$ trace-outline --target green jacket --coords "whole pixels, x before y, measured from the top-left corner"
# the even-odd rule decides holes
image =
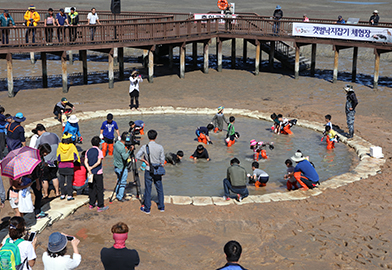
[[[125,147],[125,146],[121,141],[117,141],[114,146],[113,156],[113,160],[114,166],[115,167],[119,169],[123,169],[127,162],[127,160],[129,156],[129,152]]]
[[[230,122],[228,126],[227,137],[234,135],[235,135],[235,129],[233,124],[231,123]]]
[[[237,164],[232,164],[227,170],[227,178],[231,183],[234,188],[245,188],[247,183],[247,174],[245,169]]]

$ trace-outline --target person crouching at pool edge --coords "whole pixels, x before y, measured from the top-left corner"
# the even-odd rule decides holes
[[[209,155],[207,149],[201,144],[197,146],[197,148],[190,158],[194,160],[195,162],[198,159],[207,159],[205,160],[210,161]]]
[[[230,191],[236,194],[236,199],[240,202],[250,194],[246,186],[248,181],[246,170],[240,166],[240,162],[237,158],[233,158],[230,162],[230,166],[227,170],[227,178],[223,179],[224,195],[224,200],[230,200]]]
[[[207,127],[203,127],[203,126],[197,128],[196,132],[195,130],[196,137],[197,135],[198,142],[206,144],[212,144],[212,141],[210,140],[209,133],[211,131],[215,128],[214,127],[212,124],[208,124]]]
[[[308,161],[306,157],[304,157],[301,151],[297,149],[297,152],[291,158],[291,160],[297,163],[296,167],[294,169],[294,176],[295,178],[300,184],[304,190],[312,189],[316,187],[316,184],[320,184],[319,181],[319,177],[313,165]]]

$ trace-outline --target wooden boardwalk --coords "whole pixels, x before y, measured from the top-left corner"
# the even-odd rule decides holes
[[[300,66],[300,47],[310,45],[312,49],[311,74],[315,72],[317,44],[327,44],[332,45],[335,52],[333,82],[337,82],[339,50],[353,48],[353,61],[352,80],[356,81],[356,67],[358,47],[370,48],[374,49],[375,58],[374,81],[374,89],[377,89],[379,68],[380,54],[392,51],[392,43],[386,43],[325,38],[312,38],[292,36],[293,23],[300,22],[300,18],[285,18],[279,22],[280,28],[279,32],[274,33],[274,21],[267,17],[262,17],[255,14],[238,14],[236,18],[223,20],[212,19],[194,20],[192,14],[182,14],[127,12],[115,17],[109,12],[99,12],[102,19],[102,25],[90,26],[85,24],[75,27],[45,27],[40,24],[31,30],[26,41],[27,26],[21,25],[20,10],[9,10],[17,22],[17,27],[0,27],[1,31],[9,31],[9,44],[0,44],[0,57],[7,60],[8,93],[10,97],[14,96],[12,66],[12,54],[23,53],[41,53],[43,81],[43,87],[47,87],[47,68],[46,58],[48,53],[60,56],[62,65],[63,92],[68,92],[67,77],[67,51],[79,51],[83,64],[83,72],[84,82],[87,83],[87,50],[97,51],[109,54],[109,88],[113,87],[114,80],[113,59],[116,50],[118,56],[120,79],[124,77],[124,62],[123,52],[125,47],[144,49],[148,64],[148,81],[153,82],[154,52],[157,47],[163,45],[169,47],[169,57],[172,62],[174,47],[180,47],[180,77],[185,78],[185,46],[189,43],[193,44],[193,57],[197,57],[197,44],[202,42],[204,60],[203,71],[208,73],[208,65],[209,45],[212,38],[217,40],[217,51],[218,71],[222,70],[222,42],[226,40],[232,40],[232,59],[235,59],[235,40],[239,38],[244,40],[243,57],[247,58],[247,44],[251,43],[256,47],[255,64],[255,75],[259,74],[261,50],[268,51],[271,69],[276,53],[286,56],[294,58],[294,70],[295,78],[299,78]],[[316,23],[320,23],[331,26],[332,20],[311,20]],[[378,27],[385,28],[392,27],[392,24],[386,23]],[[79,11],[80,15],[88,12]],[[70,33],[77,33],[76,38]],[[34,33],[34,44],[32,41]]]

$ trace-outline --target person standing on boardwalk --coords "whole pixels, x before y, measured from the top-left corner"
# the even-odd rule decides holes
[[[35,43],[35,33],[36,29],[35,28],[40,20],[40,15],[35,10],[35,6],[31,4],[29,8],[24,15],[24,18],[26,22],[26,27],[27,25],[28,29],[26,32],[25,39],[26,39],[26,43],[29,43],[29,36],[31,32],[32,34],[32,43]]]
[[[101,24],[99,20],[98,14],[96,13],[96,9],[93,7],[87,17],[88,23],[88,25],[91,25],[90,29],[91,35],[91,40],[94,41],[94,38],[96,30],[96,24],[100,25]]]
[[[355,109],[358,104],[358,101],[355,93],[353,89],[352,85],[347,85],[343,88],[346,92],[346,101],[345,110],[347,122],[348,130],[349,128],[349,133],[347,137],[350,139],[353,138],[354,132],[354,127],[355,113],[356,113]]]
[[[138,71],[133,71],[131,74],[130,79],[129,77],[130,83],[129,93],[130,97],[130,109],[134,110],[135,109],[139,110],[139,83],[143,82],[143,80],[141,76]],[[134,104],[135,101],[135,106]]]
[[[283,16],[283,12],[280,5],[277,5],[273,14],[273,19],[275,20],[274,24],[273,29],[274,34],[279,34],[280,28],[280,20],[281,20]]]
[[[152,182],[154,182],[157,191],[158,197],[158,209],[163,213],[165,209],[164,200],[164,195],[162,181],[162,175],[152,174],[154,167],[160,166],[164,166],[165,158],[164,152],[164,148],[160,145],[155,142],[158,134],[155,130],[149,130],[147,134],[149,139],[149,143],[142,146],[136,155],[136,159],[142,161],[147,165],[145,171],[145,184],[144,205],[139,209],[143,212],[150,215],[151,203],[151,194]]]
[[[79,17],[78,12],[76,12],[74,7],[71,7],[70,12],[68,16],[68,19],[70,27],[69,29],[70,35],[70,42],[75,42],[77,37],[77,26],[79,26]]]
[[[377,26],[379,22],[379,19],[378,10],[374,10],[373,14],[370,18],[369,21],[370,25]]]
[[[53,26],[56,26],[56,19],[52,8],[49,8],[48,11],[49,12],[45,15],[44,26],[48,28],[45,29],[46,38],[46,42],[48,43],[52,43],[53,41]]]
[[[11,26],[15,27],[15,23],[13,19],[9,14],[8,10],[4,10],[4,13],[0,15],[0,26],[3,27],[7,27],[13,25]],[[2,32],[2,44],[8,44],[9,42],[9,34],[10,30],[8,29],[3,29]]]
[[[57,30],[58,42],[62,42],[65,41],[65,32],[64,28],[65,26],[69,26],[69,23],[67,15],[65,15],[64,11],[65,10],[61,8],[59,11],[60,12],[56,14],[56,24],[59,26]]]

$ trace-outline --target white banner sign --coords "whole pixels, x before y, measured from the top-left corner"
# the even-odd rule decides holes
[[[366,41],[379,42],[392,42],[392,29],[376,27],[356,26],[341,24],[333,24],[329,25],[325,24],[303,23],[293,23],[293,36],[313,37],[320,38],[340,39],[351,40]]]
[[[197,14],[198,13],[194,14],[194,18],[195,20],[206,19],[219,19],[218,23],[223,24],[225,23],[224,17],[225,19],[225,15],[223,14],[213,14],[209,13],[203,14],[201,13]],[[233,13],[232,18],[236,18],[236,15],[234,14]],[[203,21],[202,23],[207,23],[207,21]],[[232,22],[235,23],[235,21]]]

